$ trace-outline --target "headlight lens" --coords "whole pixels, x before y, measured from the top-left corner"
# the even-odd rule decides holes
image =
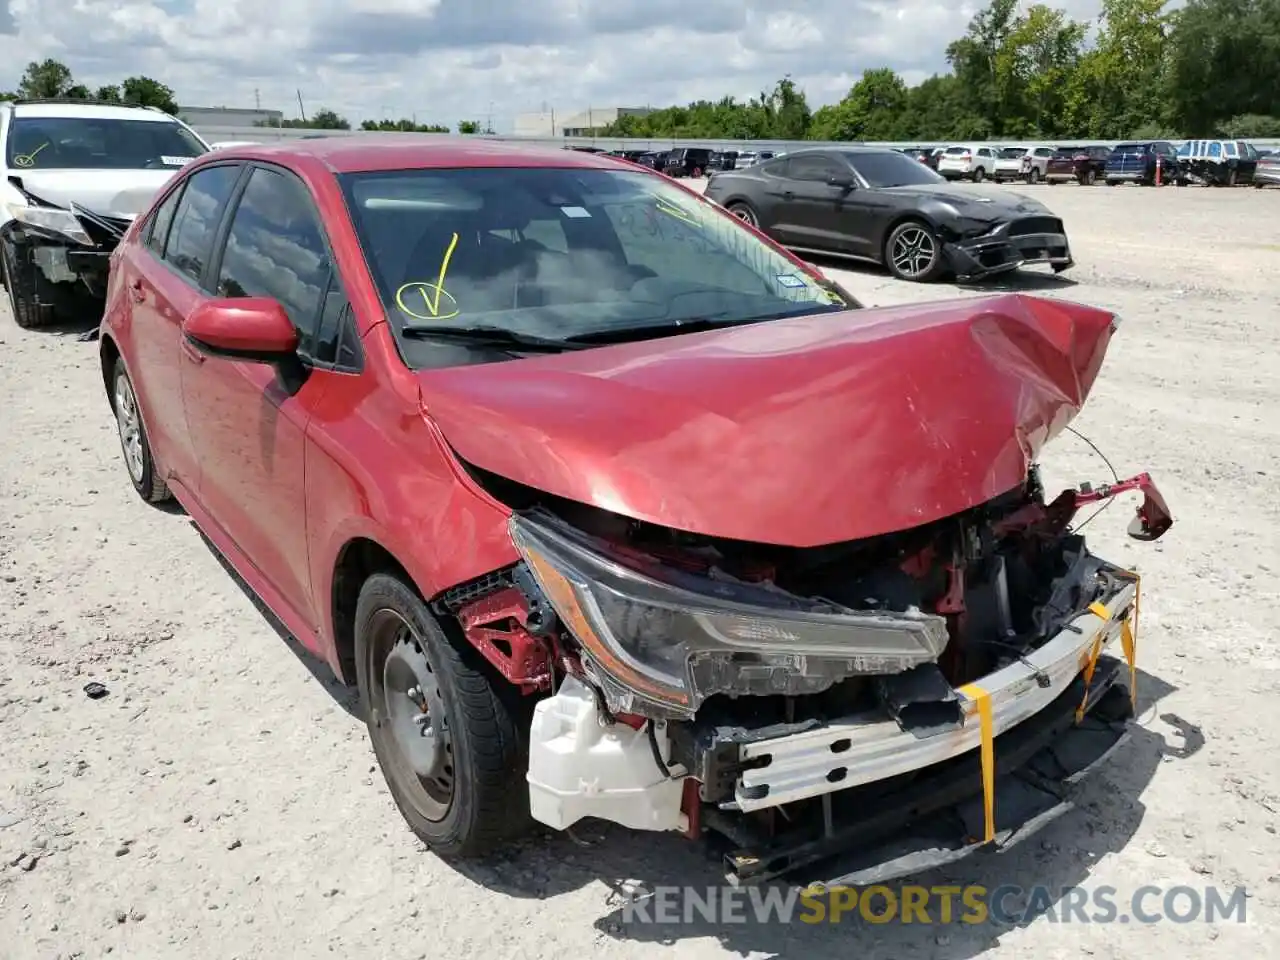
[[[614,682],[605,689],[616,709],[637,710],[637,699],[668,716],[692,716],[704,699],[717,693],[798,694],[817,692],[848,676],[894,674],[937,659],[949,638],[943,618],[919,612],[855,611],[803,599],[767,586],[688,575],[654,564],[647,569],[611,558],[600,545],[568,527],[514,516],[510,527],[514,542],[546,596],[591,663]]]
[[[15,220],[32,227],[60,234],[86,246],[93,246],[94,242],[86,232],[78,219],[71,213],[65,210],[21,204],[6,204],[9,213]]]

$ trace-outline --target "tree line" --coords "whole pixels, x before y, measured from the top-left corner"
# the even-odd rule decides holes
[[[179,112],[173,89],[147,76],[128,77],[119,85],[105,85],[92,89],[74,81],[71,70],[64,64],[51,58],[40,62],[29,62],[15,91],[0,92],[0,101],[11,101],[21,99],[91,99],[131,105],[155,107],[174,115]]]
[[[1019,11],[1017,0],[993,0],[945,50],[949,70],[910,87],[889,67],[869,68],[838,103],[811,110],[804,93],[787,76],[770,91],[744,102],[728,97],[659,110],[644,116],[624,116],[595,132],[600,136],[637,138],[916,141],[1184,138],[1214,136],[1280,138],[1280,0],[1190,0],[1178,10],[1168,10],[1168,0],[1104,0],[1096,23],[1074,21],[1061,9],[1039,3]]]

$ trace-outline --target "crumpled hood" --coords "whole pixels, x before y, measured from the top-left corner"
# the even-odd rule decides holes
[[[890,188],[890,192],[898,196],[911,197],[921,201],[933,200],[945,202],[955,207],[962,215],[983,220],[989,219],[1052,215],[1051,211],[1039,201],[1001,187],[992,187],[982,184],[968,185],[962,188],[949,184],[926,184],[921,185]]]
[[[147,208],[155,195],[179,170],[175,168],[154,170],[15,170],[10,173],[19,177],[28,191],[40,198],[65,207],[72,201],[96,213],[130,219]]]
[[[419,378],[424,409],[463,460],[523,484],[633,518],[716,537],[803,547],[864,538],[913,527],[969,508],[1018,487],[1043,444],[1062,429],[1080,409],[1100,368],[1113,328],[1113,314],[1090,307],[1019,294],[819,315],[569,353],[421,372]]]

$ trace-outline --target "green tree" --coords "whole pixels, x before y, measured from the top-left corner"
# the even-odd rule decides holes
[[[418,124],[413,120],[406,118],[395,120],[384,119],[376,121],[372,120],[366,120],[361,123],[360,129],[365,131],[394,132],[450,133],[450,129],[447,125],[435,124]]]
[[[33,61],[28,64],[19,82],[18,95],[20,99],[44,99],[65,97],[73,85],[71,70],[64,64],[51,58],[40,62]]]
[[[92,98],[102,101],[119,102],[123,100],[120,87],[116,85],[107,85],[98,87]]]
[[[895,140],[905,135],[909,97],[908,88],[896,72],[888,68],[867,70],[841,101],[833,107],[820,109],[815,115],[808,131],[808,138],[822,140]]]
[[[481,125],[478,121],[470,120],[458,121],[457,128],[458,134],[476,134],[480,132]]]
[[[134,76],[124,80],[121,87],[123,101],[129,104],[154,107],[175,116],[179,109],[172,89],[160,82],[145,76]]]

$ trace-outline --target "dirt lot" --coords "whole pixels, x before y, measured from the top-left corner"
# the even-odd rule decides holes
[[[1280,192],[1082,187],[1035,188],[1066,219],[1079,263],[1070,285],[1028,278],[1019,288],[1116,309],[1125,319],[1091,403],[1077,424],[1125,474],[1151,469],[1178,521],[1162,544],[1134,544],[1122,535],[1131,504],[1116,505],[1089,527],[1096,547],[1144,572],[1140,731],[1087,789],[1088,803],[1019,849],[919,878],[922,883],[1113,886],[1121,913],[1140,884],[1248,887],[1247,924],[1056,924],[1047,914],[1024,926],[623,925],[614,887],[620,882],[714,884],[715,868],[679,840],[584,828],[579,839],[537,837],[502,860],[460,872],[417,848],[389,800],[350,697],[275,632],[181,514],[148,508],[130,490],[103,393],[95,347],[64,332],[25,333],[0,316],[0,895],[0,958],[119,955],[127,958],[410,957],[717,956],[1009,958],[1268,955],[1280,930],[1280,652],[1275,625],[1280,622],[1280,247],[1274,242]],[[1048,481],[1108,480],[1108,469],[1084,443],[1067,434],[1049,451]],[[907,287],[875,271],[831,271],[871,305],[949,295],[950,288]],[[81,690],[90,679],[107,684],[109,696],[92,701]]]

